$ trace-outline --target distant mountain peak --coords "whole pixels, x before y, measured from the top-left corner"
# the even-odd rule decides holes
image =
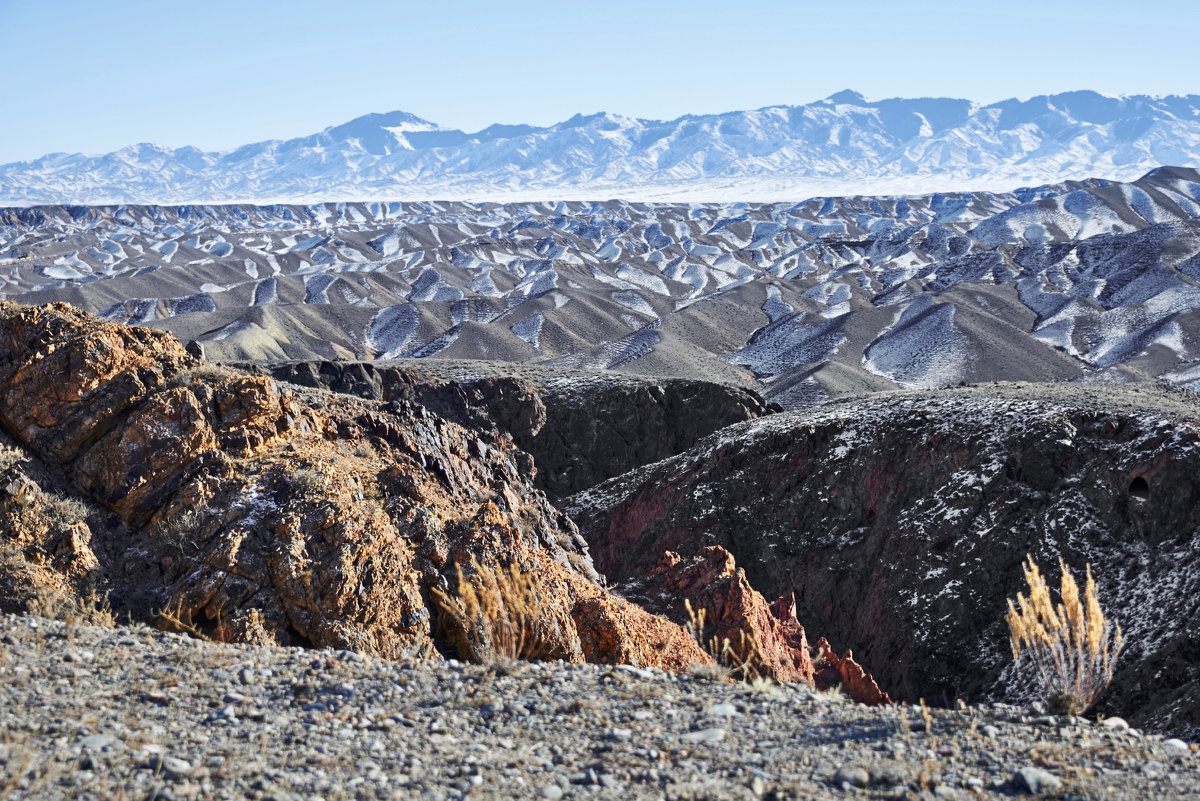
[[[1095,177],[1128,181],[1162,164],[1200,164],[1200,96],[1112,96],[1085,90],[984,104],[949,98],[867,100],[861,93],[847,89],[806,105],[684,116],[671,120],[639,119],[605,111],[577,115],[554,125],[495,124],[474,133],[444,127],[404,110],[368,114],[302,138],[253,143],[220,154],[142,144],[100,156],[57,154],[28,162],[0,166],[0,205],[199,202],[352,199],[513,199],[612,197],[645,200],[797,200],[819,195],[864,194],[918,194],[950,190],[1000,190]]]
[[[827,100],[835,104],[854,105],[866,105],[868,102],[864,95],[854,90],[846,89],[829,96]]]

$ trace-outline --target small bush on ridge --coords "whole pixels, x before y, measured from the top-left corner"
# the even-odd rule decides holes
[[[442,623],[455,637],[460,657],[485,664],[519,659],[530,660],[556,658],[551,634],[564,625],[541,600],[532,574],[514,563],[495,567],[483,565],[472,555],[469,572],[465,573],[460,565],[456,564],[457,584],[453,593],[434,587],[432,594],[442,613]]]
[[[1049,588],[1032,557],[1027,555],[1027,563],[1022,567],[1029,590],[1029,597],[1018,592],[1016,604],[1009,600],[1007,617],[1014,660],[1019,660],[1022,653],[1028,653],[1048,703],[1061,713],[1078,715],[1089,709],[1112,679],[1116,660],[1125,645],[1120,626],[1106,619],[1100,606],[1095,583],[1088,564],[1085,590],[1081,600],[1077,582],[1060,557],[1062,575],[1060,589],[1061,603],[1056,606],[1052,602]]]

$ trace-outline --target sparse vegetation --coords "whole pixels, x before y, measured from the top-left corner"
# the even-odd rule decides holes
[[[182,553],[186,553],[195,548],[202,539],[206,527],[214,517],[213,511],[206,507],[189,509],[161,520],[154,526],[154,533],[160,540],[175,547]]]
[[[27,614],[88,625],[114,626],[116,617],[109,603],[107,593],[102,593],[93,583],[81,588],[72,586],[65,580],[30,559],[25,550],[13,543],[0,541],[0,612]]]
[[[181,371],[172,376],[167,385],[170,388],[182,387],[197,382],[208,382],[217,383],[231,378],[244,377],[245,373],[222,364],[206,362],[193,369]]]
[[[729,638],[706,637],[705,630],[707,610],[703,608],[695,609],[688,598],[683,602],[690,620],[684,628],[714,660],[714,665],[694,665],[691,673],[719,680],[739,680],[759,685],[770,680],[757,669],[762,660],[756,642],[743,631],[736,648]]]
[[[1029,588],[1029,596],[1018,593],[1016,603],[1009,599],[1006,620],[1009,626],[1013,656],[1017,661],[1026,653],[1048,702],[1055,710],[1067,714],[1081,714],[1091,707],[1112,679],[1116,661],[1124,646],[1120,626],[1106,619],[1099,603],[1096,585],[1088,565],[1084,592],[1082,598],[1073,575],[1061,559],[1060,602],[1056,607],[1051,598],[1050,589],[1030,555],[1022,569]]]
[[[45,500],[45,512],[52,522],[65,526],[72,526],[85,521],[89,514],[89,509],[83,502],[78,499],[63,495],[46,495]]]
[[[550,657],[548,633],[561,627],[553,610],[544,608],[532,574],[515,563],[494,567],[481,564],[473,555],[468,573],[456,564],[457,585],[453,592],[434,587],[432,594],[441,612],[442,624],[456,641],[460,657],[487,664],[512,659],[536,660]]]
[[[302,492],[315,492],[325,488],[328,481],[327,475],[319,470],[312,468],[300,468],[291,473],[291,483],[294,488]]]
[[[155,617],[161,621],[162,627],[170,631],[185,633],[202,640],[214,642],[220,642],[226,639],[223,625],[218,617],[212,636],[201,629],[199,622],[194,620],[191,610],[184,608],[182,601],[178,601],[173,608],[169,607],[161,609],[155,612]]]
[[[0,472],[5,471],[22,461],[23,455],[20,450],[0,444]]]

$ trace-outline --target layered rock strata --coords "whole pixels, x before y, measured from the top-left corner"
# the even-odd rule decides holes
[[[559,499],[636,468],[682,452],[707,435],[727,426],[779,411],[780,407],[765,402],[754,390],[709,381],[642,377],[592,371],[531,370],[529,379],[500,374],[512,371],[510,366],[474,363],[470,369],[477,377],[460,381],[444,381],[419,360],[392,362],[286,362],[274,364],[238,364],[240,368],[270,375],[280,381],[378,400],[409,399],[467,426],[507,430],[519,447],[531,454],[537,467],[534,484],[553,499]]]

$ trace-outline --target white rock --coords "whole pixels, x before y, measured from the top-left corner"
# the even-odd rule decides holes
[[[702,742],[717,742],[723,740],[726,733],[724,729],[718,728],[708,728],[683,734],[680,738],[682,741],[691,743]]]
[[[866,769],[859,767],[851,767],[849,768],[839,768],[835,773],[833,777],[833,783],[839,786],[844,784],[848,784],[855,787],[865,787],[869,785],[870,781],[870,776]]]
[[[1057,791],[1062,785],[1062,781],[1052,773],[1033,766],[1028,766],[1015,770],[1012,779],[1012,784],[1019,789],[1023,788],[1034,794]]]
[[[728,703],[719,703],[711,706],[707,709],[706,714],[711,717],[720,717],[731,718],[739,716],[739,712],[736,707]]]

